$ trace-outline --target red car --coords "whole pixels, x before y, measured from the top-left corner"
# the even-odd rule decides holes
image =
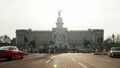
[[[0,48],[0,58],[7,58],[12,60],[20,58],[21,59],[23,59],[24,54],[23,53],[23,52],[19,50],[16,46],[3,46],[1,47]]]

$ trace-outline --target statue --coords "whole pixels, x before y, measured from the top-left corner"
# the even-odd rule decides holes
[[[58,10],[58,15],[60,18],[62,10]]]

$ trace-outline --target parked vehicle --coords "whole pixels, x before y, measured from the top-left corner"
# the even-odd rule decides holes
[[[23,51],[21,51],[15,46],[4,46],[0,47],[0,58],[6,58],[11,60],[18,59],[23,59],[24,53],[23,55]]]
[[[108,55],[108,56],[113,57],[119,56],[120,58],[120,47],[112,47],[109,52]]]

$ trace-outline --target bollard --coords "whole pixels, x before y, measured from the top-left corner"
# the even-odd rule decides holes
[[[56,50],[54,48],[54,53],[56,53]]]
[[[96,49],[94,54],[97,55],[99,54],[99,51],[100,50]]]
[[[49,48],[48,53],[51,53],[51,49],[50,50]]]
[[[103,54],[106,55],[107,54],[106,49],[103,49]]]
[[[23,52],[26,56],[28,54],[27,49],[23,49]]]

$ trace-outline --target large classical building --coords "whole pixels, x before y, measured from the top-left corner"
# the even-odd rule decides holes
[[[59,10],[56,24],[57,26],[56,28],[52,28],[52,30],[47,31],[41,30],[43,31],[37,31],[30,29],[20,29],[16,30],[16,43],[17,43],[16,45],[22,49],[24,48],[28,48],[28,50],[31,50],[32,47],[35,51],[39,51],[40,49],[47,48],[54,48],[58,49],[56,48],[60,49],[59,48],[63,49],[65,48],[69,49],[73,49],[75,48],[80,50],[80,49],[84,47],[84,48],[86,47],[87,49],[87,47],[92,49],[97,48],[99,48],[99,44],[100,46],[102,42],[103,44],[104,34],[104,30],[102,29],[96,29],[80,30],[73,30],[69,31],[71,30],[68,31],[68,29],[63,27],[63,23],[64,25],[61,15],[61,11],[60,12]]]

